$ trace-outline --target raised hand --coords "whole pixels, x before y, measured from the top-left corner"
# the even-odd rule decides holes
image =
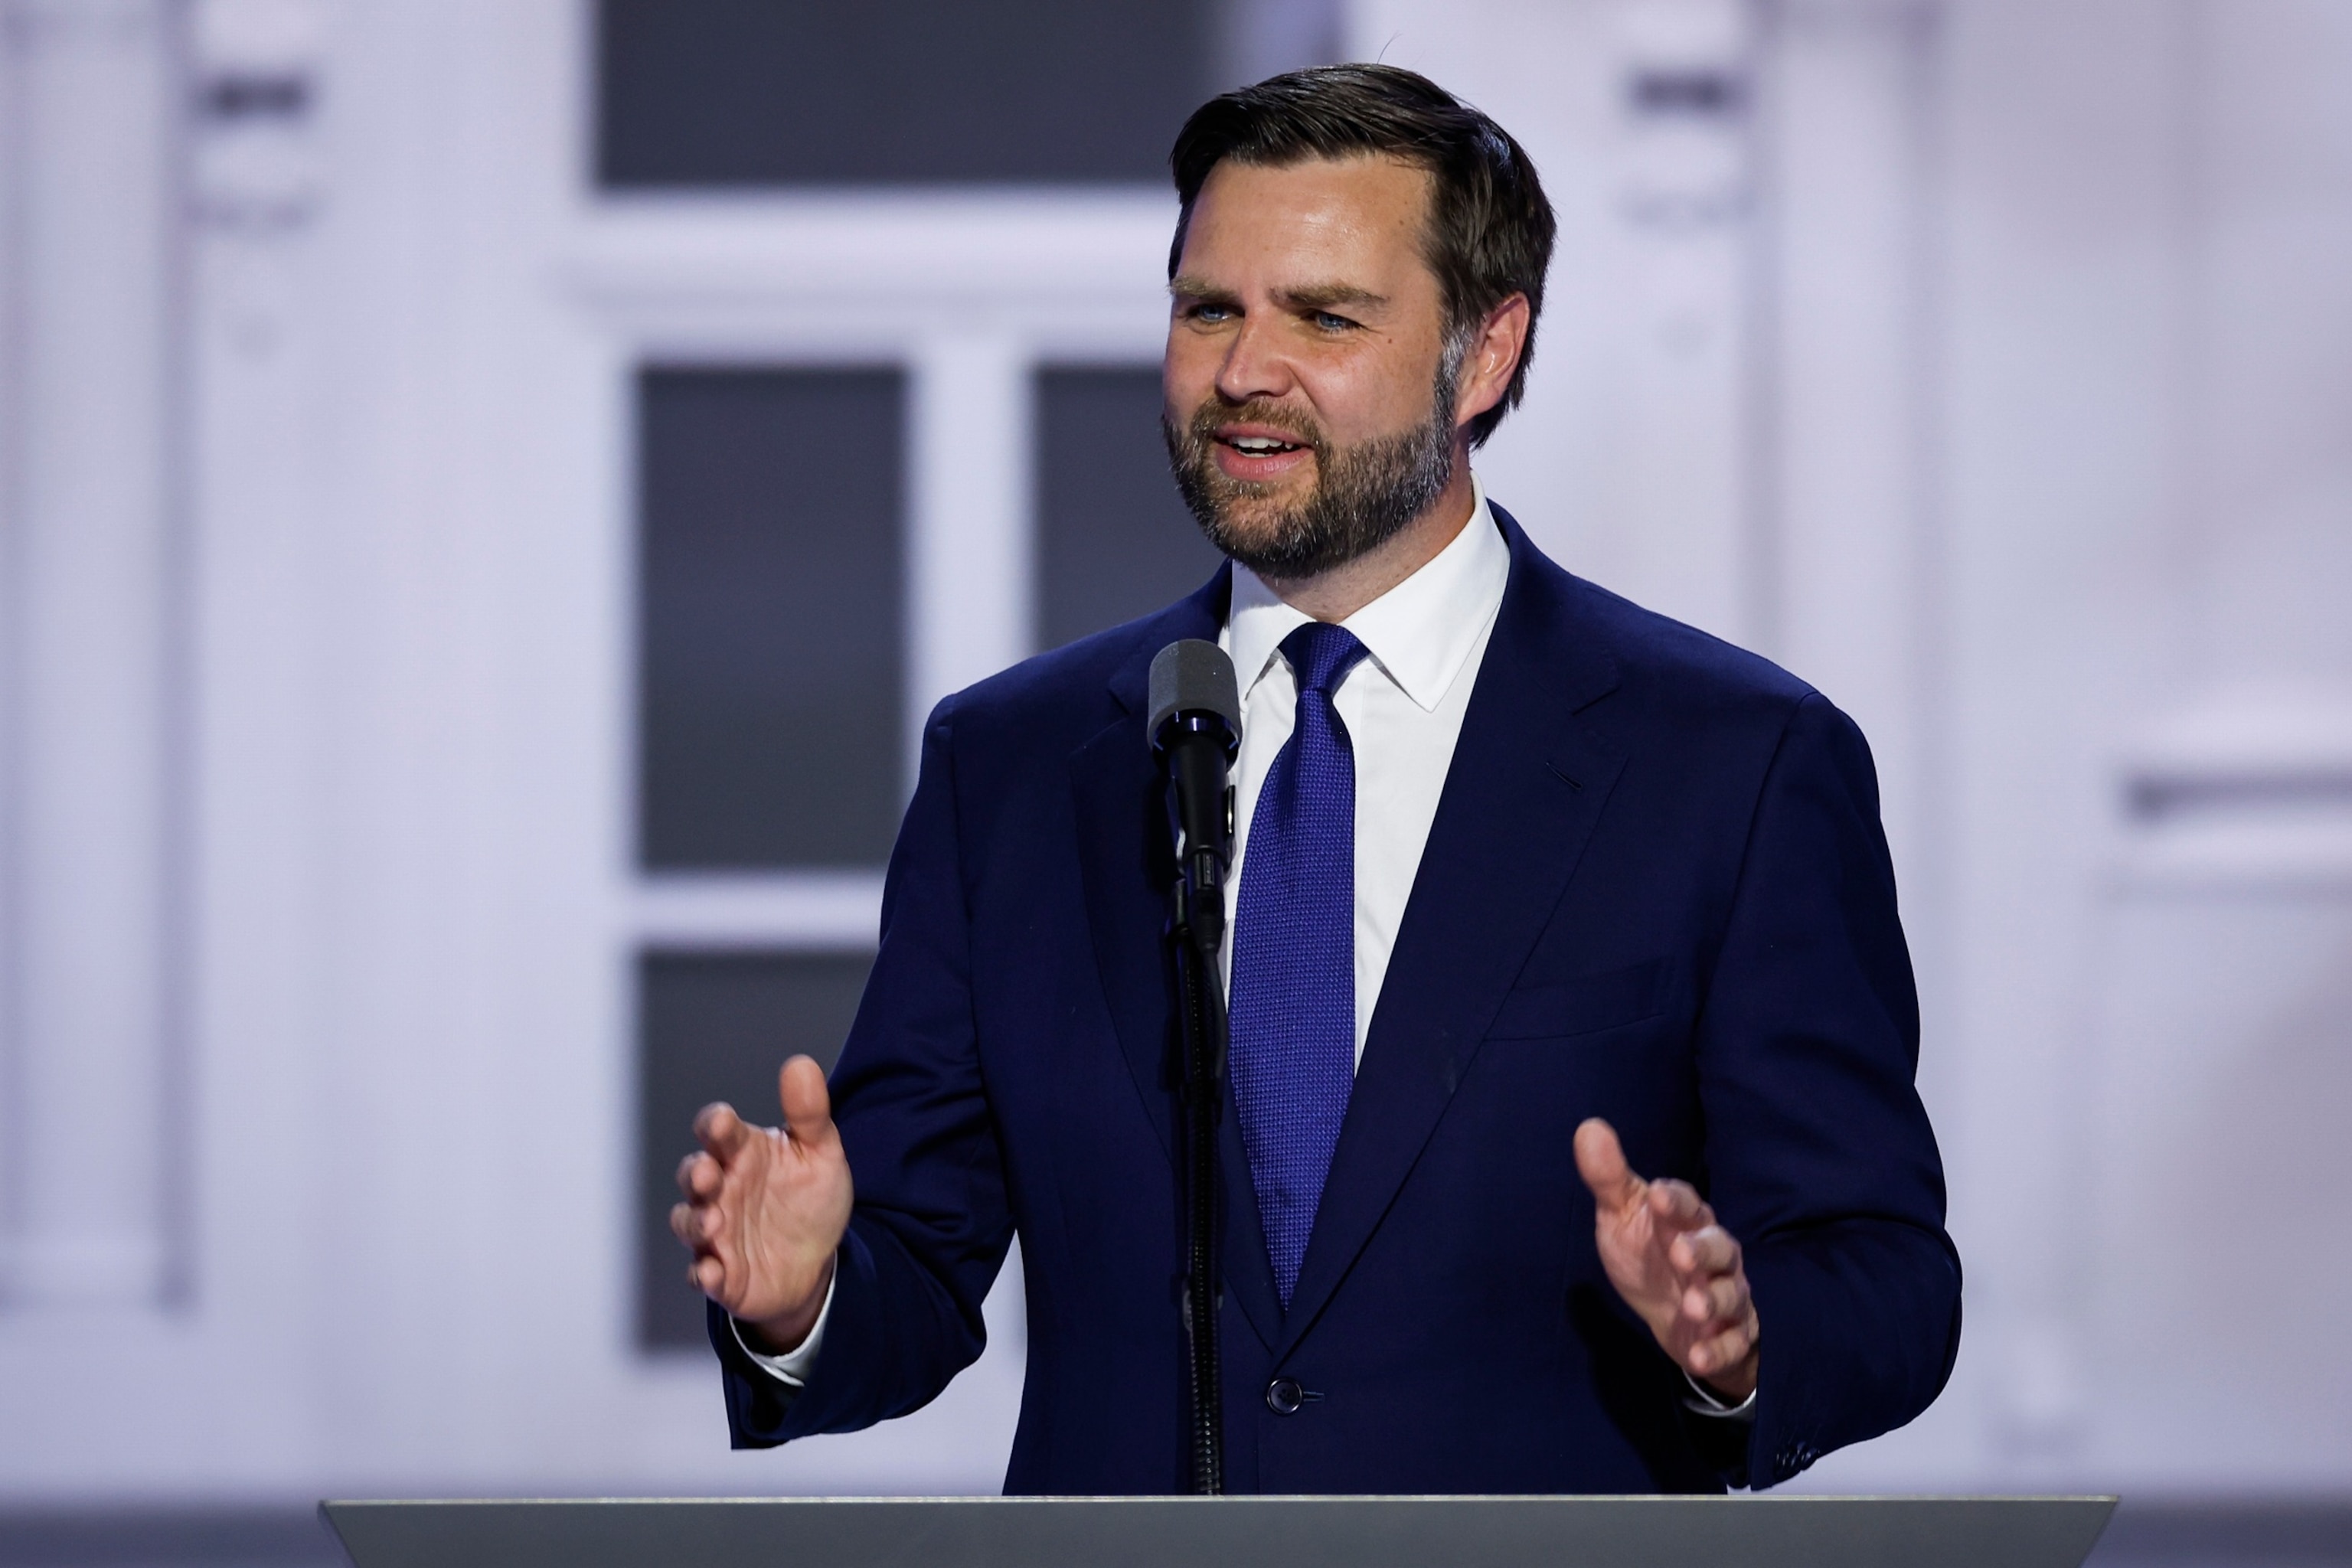
[[[1665,1352],[1689,1374],[1735,1401],[1744,1399],[1758,1384],[1759,1324],[1746,1278],[1739,1244],[1717,1224],[1712,1210],[1688,1184],[1677,1180],[1644,1181],[1629,1169],[1613,1127],[1596,1117],[1578,1127],[1573,1146],[1580,1173],[1596,1197],[1596,1243],[1612,1286],[1650,1328]]]
[[[724,1102],[705,1106],[693,1125],[702,1150],[684,1159],[677,1177],[686,1199],[671,1210],[671,1228],[694,1255],[688,1277],[706,1295],[753,1331],[770,1352],[790,1351],[804,1341],[823,1306],[854,1201],[851,1173],[831,1110],[824,1072],[811,1058],[795,1055],[780,1070],[779,1093],[785,1126],[782,1129],[749,1124]]]

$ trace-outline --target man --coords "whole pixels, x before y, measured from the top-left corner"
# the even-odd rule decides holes
[[[1185,1482],[1171,993],[1162,939],[1173,860],[1144,724],[1148,663],[1176,637],[1219,637],[1244,691],[1230,972],[1233,1100],[1224,1116],[1226,1483],[1236,1492],[1694,1491],[1780,1481],[1827,1450],[1908,1421],[1940,1390],[1958,1344],[1959,1286],[1933,1138],[1913,1089],[1917,1016],[1866,747],[1844,716],[1786,673],[1566,575],[1476,487],[1468,457],[1520,395],[1541,302],[1554,224],[1526,155],[1497,126],[1411,72],[1358,65],[1291,74],[1211,101],[1185,127],[1171,158],[1183,209],[1172,251],[1165,426],[1178,484],[1232,566],[1169,611],[1029,661],[940,705],[888,875],[877,963],[831,1087],[804,1057],[782,1069],[782,1131],[707,1109],[673,1220],[706,1294],[739,1446],[863,1426],[924,1405],[982,1349],[982,1302],[1015,1230],[1023,1240],[1029,1321],[1027,1378],[1009,1492],[1177,1492]]]

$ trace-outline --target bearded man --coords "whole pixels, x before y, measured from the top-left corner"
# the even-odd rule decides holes
[[[1016,1232],[1026,1265],[1028,1377],[1005,1489],[1060,1494],[1174,1493],[1187,1481],[1172,995],[1163,939],[1173,860],[1145,729],[1147,667],[1172,639],[1217,638],[1237,666],[1244,702],[1228,971],[1233,1097],[1223,1118],[1225,1488],[1282,1493],[1684,1491],[1779,1482],[1830,1449],[1907,1422],[1941,1389],[1958,1346],[1959,1287],[1934,1139],[1915,1091],[1917,1011],[1866,745],[1845,716],[1788,673],[1568,575],[1482,492],[1469,458],[1521,395],[1543,300],[1554,219],[1523,151],[1494,122],[1411,72],[1352,65],[1292,74],[1212,100],[1178,139],[1164,425],[1177,484],[1229,565],[1169,610],[1031,660],[940,705],[887,878],[878,960],[831,1085],[805,1057],[782,1068],[782,1130],[706,1110],[672,1218],[705,1294],[739,1447],[861,1427],[923,1405],[982,1349],[982,1302]]]

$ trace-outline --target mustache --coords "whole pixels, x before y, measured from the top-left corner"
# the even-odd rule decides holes
[[[1328,450],[1328,439],[1318,423],[1296,410],[1266,399],[1250,399],[1235,406],[1213,396],[1195,410],[1185,429],[1194,450],[1203,451],[1215,441],[1218,427],[1228,423],[1255,424],[1280,431],[1284,440],[1314,451],[1320,458]]]

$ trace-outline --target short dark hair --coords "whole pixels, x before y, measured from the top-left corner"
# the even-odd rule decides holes
[[[1556,232],[1556,218],[1525,150],[1494,121],[1417,73],[1391,66],[1357,63],[1296,70],[1213,98],[1191,115],[1174,143],[1169,162],[1182,207],[1170,253],[1170,277],[1177,272],[1195,201],[1214,166],[1226,160],[1256,166],[1281,167],[1318,158],[1387,155],[1423,167],[1433,176],[1424,255],[1440,284],[1449,341],[1475,327],[1514,292],[1527,296],[1529,327],[1517,366],[1501,401],[1470,422],[1471,444],[1479,446],[1522,397]]]

